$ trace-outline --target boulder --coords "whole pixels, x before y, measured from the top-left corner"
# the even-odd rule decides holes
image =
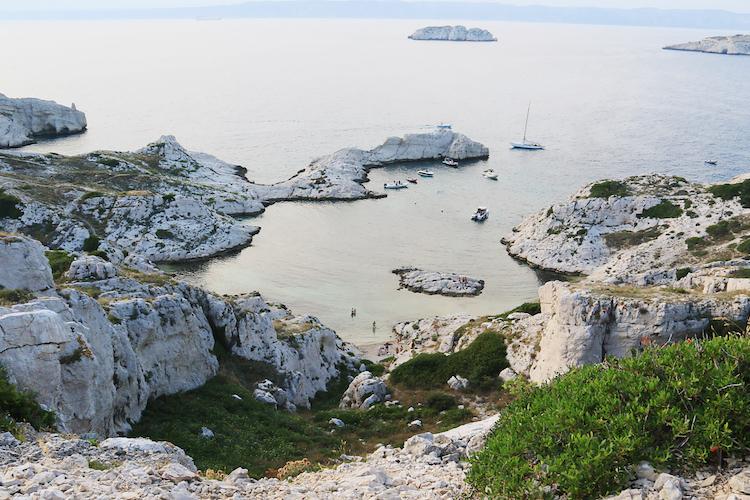
[[[68,278],[75,281],[80,280],[84,281],[89,280],[97,281],[112,278],[117,276],[117,269],[113,264],[97,256],[83,255],[72,262],[67,274]]]
[[[86,117],[83,113],[75,109],[75,106],[67,107],[54,102],[31,98],[10,98],[0,93],[0,148],[7,148],[18,147],[34,143],[36,138],[40,137],[59,136],[83,132],[87,126]]]
[[[215,436],[214,432],[210,429],[205,426],[201,428],[200,432],[200,436],[205,439],[211,439]]]
[[[32,291],[41,291],[54,288],[54,282],[49,263],[45,255],[45,249],[38,241],[19,235],[9,235],[0,233],[0,288],[11,289],[24,289]]]
[[[329,420],[328,424],[338,428],[342,428],[346,425],[345,424],[342,420],[334,417]]]
[[[365,371],[357,375],[348,386],[342,397],[340,404],[340,408],[359,408],[366,409],[377,403],[385,401],[385,397],[388,392],[387,386],[380,378],[373,376],[371,372]]]
[[[467,389],[469,385],[469,380],[459,375],[453,375],[447,382],[448,386],[452,389],[457,391],[461,391]]]

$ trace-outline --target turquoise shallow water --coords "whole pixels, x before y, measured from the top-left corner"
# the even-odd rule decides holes
[[[491,30],[501,42],[478,44],[410,41],[405,36],[430,21],[296,20],[230,20],[218,22],[166,21],[66,23],[0,23],[0,46],[11,47],[24,40],[23,49],[5,54],[1,92],[11,96],[38,96],[75,104],[87,113],[90,129],[86,134],[31,146],[28,150],[76,153],[102,148],[133,149],[170,132],[186,146],[247,167],[250,178],[264,183],[288,177],[316,157],[346,146],[372,147],[391,135],[399,135],[444,121],[491,148],[491,159],[454,170],[435,165],[436,177],[382,199],[343,203],[280,203],[250,222],[263,228],[252,246],[239,253],[181,270],[186,278],[220,292],[260,291],[270,299],[318,316],[346,338],[361,343],[384,339],[395,321],[456,312],[497,313],[534,297],[540,277],[508,257],[498,240],[525,215],[563,199],[590,180],[657,171],[701,181],[725,179],[750,169],[750,107],[746,96],[750,59],[664,51],[661,46],[720,33],[693,30],[506,23],[474,23]],[[392,268],[404,265],[467,273],[488,281],[484,294],[475,298],[448,298],[400,292]],[[529,137],[548,145],[544,152],[510,151],[508,142],[520,139],[528,101],[533,100]],[[397,165],[371,172],[372,186],[413,175],[419,165]],[[482,226],[468,220],[477,205],[488,205],[492,217]],[[487,166],[496,169],[501,178],[495,183],[480,176]],[[703,159],[719,159],[719,167],[705,167]],[[349,317],[352,306],[359,310],[356,319]]]

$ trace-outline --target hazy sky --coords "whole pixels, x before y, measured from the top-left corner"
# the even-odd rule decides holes
[[[223,5],[237,3],[243,3],[237,0],[0,0],[0,10],[53,10],[117,8],[164,7],[207,5]],[[611,7],[625,8],[644,7],[653,7],[669,9],[721,9],[739,12],[750,12],[750,0],[509,0],[501,1],[497,3],[521,5],[580,6]]]

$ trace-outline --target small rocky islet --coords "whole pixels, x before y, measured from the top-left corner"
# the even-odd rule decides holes
[[[347,200],[381,196],[365,187],[368,169],[391,163],[449,157],[461,159],[487,158],[488,148],[448,129],[390,139],[374,150],[344,149],[319,159],[288,180],[266,186],[245,180],[241,169],[203,153],[189,152],[168,135],[136,152],[101,151],[72,157],[15,152],[0,153],[0,359],[8,387],[21,389],[39,405],[36,414],[53,418],[57,432],[40,432],[21,422],[0,437],[0,478],[3,497],[220,498],[451,498],[474,494],[481,483],[470,464],[481,468],[504,417],[485,392],[532,397],[536,386],[551,386],[587,364],[607,369],[608,359],[627,358],[665,344],[702,342],[706,335],[739,335],[750,318],[750,207],[745,207],[750,185],[744,177],[716,186],[696,184],[679,177],[656,174],[590,183],[570,198],[526,218],[502,239],[509,254],[531,266],[578,277],[573,281],[552,281],[539,288],[539,301],[502,314],[480,317],[457,314],[398,323],[382,364],[373,364],[314,317],[295,314],[255,293],[223,297],[182,282],[160,271],[153,263],[205,258],[248,244],[257,229],[237,222],[233,216],[257,214],[270,204],[286,200]],[[117,437],[137,427],[154,400],[202,388],[231,363],[264,368],[250,392],[230,395],[222,405],[251,398],[272,412],[290,413],[315,406],[318,397],[340,383],[335,409],[323,414],[334,436],[363,424],[363,415],[395,413],[403,436],[403,446],[372,446],[373,453],[358,457],[343,454],[320,471],[307,461],[291,461],[273,478],[253,479],[246,469],[199,471],[190,455],[173,444],[136,437]],[[632,472],[615,498],[739,498],[750,493],[750,469],[740,456],[725,456],[725,469],[700,467],[680,475],[638,460],[624,465]],[[418,292],[450,293],[455,283],[483,282],[458,275],[403,269],[397,274]],[[430,383],[440,394],[406,408],[408,383]],[[479,342],[502,344],[503,359],[484,360],[474,351]],[[566,491],[536,474],[532,486],[557,498],[570,498]],[[459,416],[451,431],[424,433],[428,417],[443,425],[449,414]],[[220,439],[209,421],[194,422],[196,440]],[[737,397],[739,384],[726,384],[725,397]]]
[[[497,38],[490,32],[484,29],[478,28],[467,28],[461,25],[454,26],[430,26],[418,29],[408,37],[413,40],[434,41],[452,41],[475,42],[496,42]]]
[[[709,37],[699,41],[690,42],[672,45],[663,48],[666,50],[686,51],[728,55],[750,55],[750,35],[737,34],[732,36],[721,36]]]
[[[430,295],[439,295],[455,297],[468,296],[476,296],[481,294],[485,284],[484,280],[474,278],[456,273],[427,271],[411,267],[403,267],[392,270],[392,273],[399,276],[399,286],[416,293],[422,293]]]

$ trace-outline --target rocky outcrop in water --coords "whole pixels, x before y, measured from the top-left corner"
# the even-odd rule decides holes
[[[486,42],[493,42],[498,40],[489,31],[478,28],[467,28],[461,25],[454,26],[432,26],[421,28],[408,37],[413,40],[453,41]]]
[[[59,136],[79,133],[85,130],[87,126],[86,117],[83,113],[75,109],[75,106],[67,107],[54,102],[31,98],[10,98],[0,93],[0,148],[9,148],[18,147],[34,143],[37,138]]]
[[[392,271],[395,274],[399,276],[400,288],[405,288],[416,293],[423,293],[433,295],[440,295],[456,297],[465,296],[475,296],[480,294],[484,287],[484,280],[474,278],[454,273],[427,271],[414,268],[400,268]]]
[[[56,412],[60,430],[82,433],[93,432],[103,436],[127,431],[140,417],[149,399],[199,387],[216,374],[219,364],[214,352],[217,342],[234,355],[269,365],[278,372],[287,400],[294,405],[306,407],[317,392],[325,390],[329,380],[339,376],[342,366],[352,370],[359,362],[352,350],[315,318],[294,316],[285,308],[268,304],[258,295],[222,298],[160,274],[146,275],[127,269],[113,271],[101,262],[83,256],[73,263],[71,275],[84,281],[69,281],[56,290],[50,281],[42,281],[44,290],[33,299],[22,295],[19,303],[0,306],[0,364],[4,366],[11,382],[34,393],[41,404]],[[3,236],[0,242],[0,263],[13,262],[16,267],[10,276],[0,275],[0,287],[7,289],[25,284],[40,275],[40,263],[46,260],[41,245],[23,236]],[[52,277],[48,264],[43,279]]]
[[[719,36],[706,38],[700,41],[678,44],[664,47],[665,50],[689,51],[729,55],[750,55],[750,35],[743,35],[740,34],[732,36]]]

